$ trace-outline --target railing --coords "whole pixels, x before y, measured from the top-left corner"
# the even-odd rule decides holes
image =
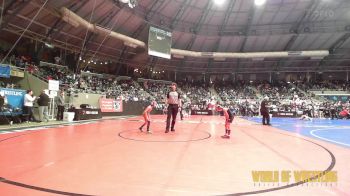
[[[57,67],[61,68],[70,69],[66,66],[57,64],[45,62],[44,61],[40,61],[39,65],[42,66]]]
[[[136,81],[140,82],[146,82],[144,81],[157,83],[170,84],[174,82],[170,81],[162,80],[146,79],[142,78],[137,78],[139,79]]]
[[[347,89],[345,90],[340,87],[339,88],[333,89],[328,88],[314,89],[309,89],[309,91],[321,91],[319,92],[324,91],[349,91],[349,89]]]

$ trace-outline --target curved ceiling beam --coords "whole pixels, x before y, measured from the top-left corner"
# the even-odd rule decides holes
[[[324,57],[329,55],[329,50],[304,51],[290,52],[286,51],[274,52],[247,52],[243,53],[219,52],[201,52],[186,50],[177,49],[171,48],[171,54],[179,56],[210,58],[272,58],[309,57]],[[125,45],[132,47],[137,47],[146,48],[145,42],[141,41],[114,31],[111,31],[105,28],[90,23],[65,7],[61,7],[60,11],[62,15],[62,19],[75,27],[82,26],[93,32],[104,35],[108,34],[111,37],[123,41]]]
[[[88,29],[89,31],[104,35],[108,34],[109,36],[123,41],[127,44],[131,44],[132,46],[139,47],[146,47],[145,43],[141,41],[127,36],[107,29],[90,23],[65,7],[62,7],[60,10],[62,14],[62,19],[68,23],[76,27],[80,26],[80,25]]]

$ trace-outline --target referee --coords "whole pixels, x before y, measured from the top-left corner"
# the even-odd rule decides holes
[[[262,100],[261,105],[260,112],[263,118],[262,119],[262,124],[265,125],[271,125],[270,123],[270,119],[268,106],[268,102],[269,98],[267,97],[265,97],[263,101]]]
[[[175,83],[172,83],[171,86],[171,90],[167,95],[167,102],[168,106],[167,115],[166,129],[165,133],[169,133],[170,123],[171,118],[172,118],[171,127],[171,131],[173,132],[175,131],[174,126],[176,121],[176,117],[181,103],[180,102],[180,95],[176,90],[177,87]]]

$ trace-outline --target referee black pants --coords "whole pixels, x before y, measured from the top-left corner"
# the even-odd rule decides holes
[[[261,114],[263,118],[262,119],[262,124],[265,125],[270,125],[270,117],[268,111],[263,111],[262,109]]]
[[[335,109],[331,109],[331,119],[334,120],[332,119],[337,118],[336,111]]]
[[[175,121],[176,123],[176,118],[178,111],[179,108],[177,104],[169,104],[167,112],[167,119],[166,126],[166,130],[169,130],[170,125],[170,121],[172,117],[171,127],[171,131],[172,130],[174,129]]]
[[[56,120],[63,120],[63,118],[65,107],[63,106],[58,106],[58,108]]]

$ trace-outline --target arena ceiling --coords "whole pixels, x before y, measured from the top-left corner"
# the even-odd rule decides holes
[[[224,4],[219,6],[211,0],[138,0],[137,6],[131,10],[128,5],[115,0],[49,0],[23,36],[43,42],[49,42],[58,47],[80,53],[83,59],[87,59],[94,55],[96,59],[110,60],[142,69],[153,67],[163,70],[176,70],[180,72],[254,72],[287,71],[295,72],[306,71],[324,71],[328,70],[341,71],[350,70],[350,0],[267,0],[264,6],[256,6],[253,0],[226,0]],[[173,31],[172,48],[206,52],[252,52],[318,50],[330,50],[330,55],[322,59],[306,58],[275,58],[253,59],[216,59],[187,57],[181,58],[164,59],[148,56],[146,49],[128,47],[122,41],[106,36],[87,31],[83,26],[75,27],[63,21],[60,11],[61,7],[65,7],[91,23],[129,36],[147,43],[149,26],[157,26]],[[1,37],[10,40],[14,43],[35,16],[39,9],[46,0],[1,0],[2,10]]]

